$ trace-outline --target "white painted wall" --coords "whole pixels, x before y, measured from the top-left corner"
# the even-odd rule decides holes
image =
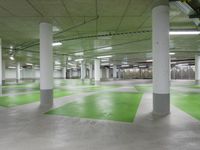
[[[22,79],[35,78],[40,78],[40,72],[39,70],[29,69],[22,69],[21,72],[21,77]],[[5,72],[5,79],[16,79],[16,69],[6,69]],[[54,78],[61,78],[62,76],[62,71],[60,70],[54,70]]]

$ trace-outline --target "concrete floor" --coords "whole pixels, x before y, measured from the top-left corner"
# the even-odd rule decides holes
[[[145,93],[142,98],[134,123],[126,123],[110,121],[103,121],[86,119],[72,118],[64,116],[44,115],[38,107],[39,103],[34,103],[11,108],[0,108],[0,149],[5,150],[36,150],[34,149],[43,150],[64,150],[68,149],[73,150],[138,150],[199,150],[200,144],[200,122],[173,106],[171,106],[171,113],[169,116],[162,118],[156,118],[151,115],[152,107],[152,97],[151,93]],[[99,92],[92,92],[90,93],[83,93],[62,98],[54,103],[55,108],[71,101],[77,100],[81,97]],[[121,88],[113,89],[111,91],[130,91],[130,85],[151,82],[149,81],[117,81],[117,83],[125,86]],[[114,84],[111,82],[106,82],[103,84]]]

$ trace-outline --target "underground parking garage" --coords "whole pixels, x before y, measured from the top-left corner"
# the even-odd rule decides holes
[[[0,148],[7,150],[63,150],[67,149],[74,150],[123,150],[143,150],[147,149],[154,150],[170,150],[174,149],[195,150],[199,149],[200,129],[200,55],[199,49],[200,33],[199,27],[200,23],[200,2],[195,0],[91,0],[3,0],[0,3]]]

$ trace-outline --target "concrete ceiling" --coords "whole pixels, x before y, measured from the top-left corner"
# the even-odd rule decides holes
[[[110,60],[111,63],[121,64],[121,62],[126,61],[132,64],[135,62],[145,61],[147,59],[151,59],[151,54],[152,48],[151,43],[151,32],[146,32],[151,30],[151,9],[154,0],[0,0],[0,37],[2,38],[3,46],[3,55],[8,64],[13,64],[17,61],[24,63],[29,62],[27,63],[39,64],[39,49],[38,45],[39,37],[39,23],[45,21],[51,22],[54,27],[54,41],[62,41],[63,45],[58,47],[54,48],[54,58],[63,64],[65,59],[70,56],[73,60],[82,57],[89,62],[95,57],[103,55],[114,55]],[[170,36],[170,47],[171,51],[176,52],[175,58],[177,59],[194,58],[194,54],[198,52],[199,48],[199,36]],[[172,3],[170,5],[170,21],[171,29],[194,29],[196,28],[195,24]],[[9,60],[10,46],[14,46],[15,61]],[[112,50],[98,50],[103,47],[112,47]],[[75,56],[79,52],[83,52],[84,56]],[[108,35],[106,36],[99,36],[101,35]]]

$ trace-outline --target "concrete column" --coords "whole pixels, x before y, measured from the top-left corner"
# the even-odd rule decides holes
[[[2,84],[2,40],[0,38],[0,87]]]
[[[21,66],[19,62],[17,63],[16,72],[16,79],[17,83],[20,81],[21,77],[21,73],[20,70],[21,72],[20,67]]]
[[[62,75],[63,79],[66,79],[66,69],[65,65],[62,69]]]
[[[69,78],[71,79],[73,75],[73,70],[71,69],[69,69]]]
[[[152,12],[152,16],[153,38],[153,86],[153,114],[162,116],[170,113],[170,80],[169,76],[170,70],[169,64],[170,66],[169,59],[170,61],[169,50],[169,6],[165,4],[169,2],[168,0],[164,1],[160,0],[160,3],[153,8]]]
[[[118,79],[121,79],[121,69],[119,67],[118,72]]]
[[[89,64],[89,79],[92,80],[93,76],[93,65],[91,64]]]
[[[81,61],[81,80],[84,81],[86,77],[86,71],[85,62],[83,61]]]
[[[95,59],[94,62],[94,72],[95,84],[99,84],[100,82],[100,72],[101,74],[100,67],[100,60],[99,59]]]
[[[109,68],[106,68],[106,79],[109,79],[110,75],[109,76],[110,71],[109,73]]]
[[[114,80],[117,79],[117,66],[115,65],[113,65],[113,78]]]
[[[5,60],[2,60],[2,85],[6,84],[5,83],[5,72],[6,68],[5,64]]]
[[[196,55],[195,58],[195,78],[196,84],[200,84],[200,55]]]
[[[40,105],[43,107],[51,107],[53,104],[53,50],[52,46],[53,40],[52,25],[48,23],[40,23]]]

